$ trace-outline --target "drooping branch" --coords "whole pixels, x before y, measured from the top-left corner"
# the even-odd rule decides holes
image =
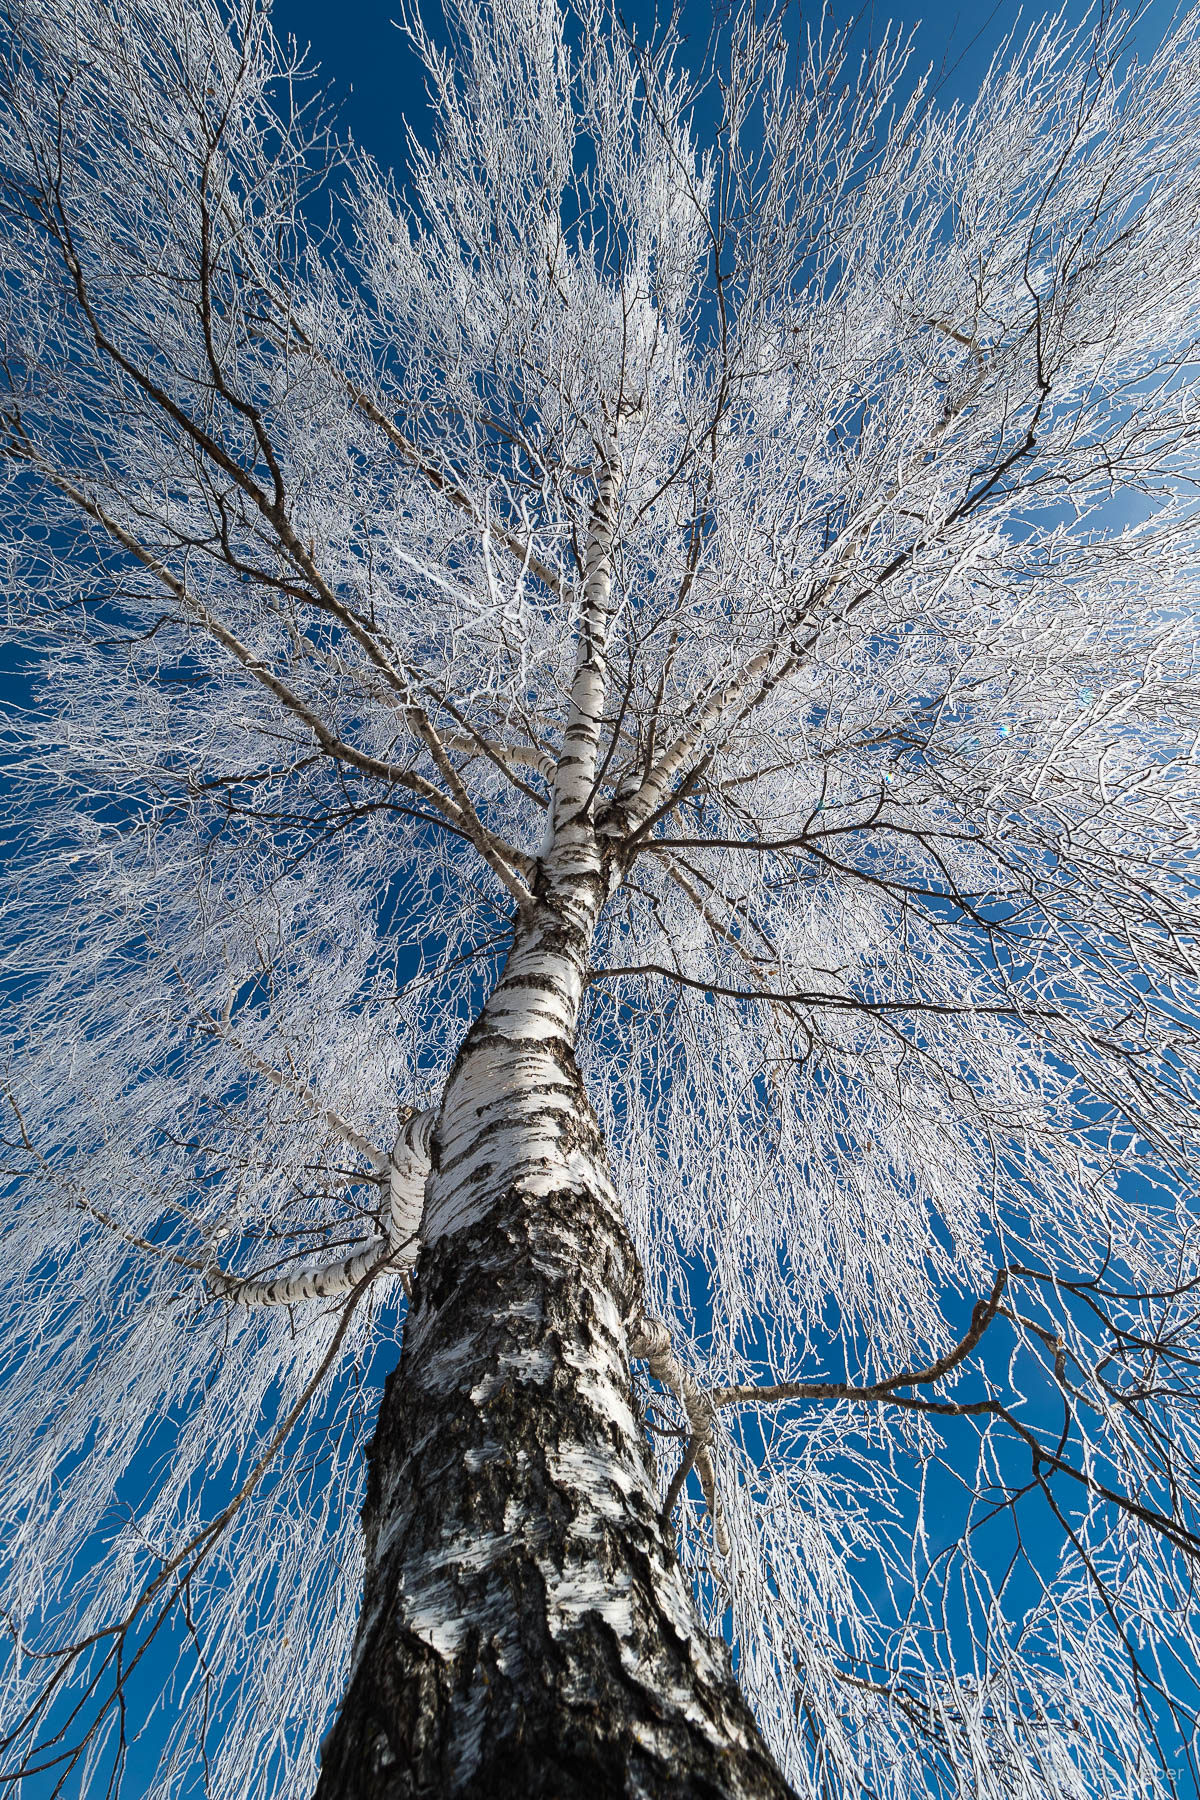
[[[532,904],[532,893],[517,869],[526,859],[484,827],[438,740],[434,759],[454,790],[453,799],[414,771],[388,763],[346,742],[166,565],[94,499],[27,450],[21,456],[109,534],[171,593],[186,614],[198,623],[311,732],[325,754],[364,773],[406,788],[418,795],[462,835],[472,842],[523,911]],[[10,431],[19,423],[9,419]]]
[[[947,1352],[922,1369],[903,1371],[866,1385],[844,1382],[790,1382],[715,1388],[706,1399],[713,1410],[733,1405],[774,1405],[793,1400],[828,1400],[894,1407],[936,1418],[994,1419],[1007,1426],[1030,1453],[1033,1481],[1044,1487],[1045,1472],[1062,1475],[1082,1486],[1094,1499],[1101,1500],[1148,1527],[1191,1561],[1200,1563],[1200,1534],[1186,1526],[1177,1512],[1168,1514],[1101,1480],[1087,1460],[1082,1468],[1064,1454],[1072,1421],[1071,1403],[1084,1398],[1066,1379],[1066,1348],[1061,1335],[1021,1316],[1002,1304],[1002,1295],[1015,1274],[1027,1274],[1042,1282],[1045,1278],[1015,1266],[999,1269],[988,1297],[977,1302],[966,1334]],[[996,1318],[1003,1318],[1039,1339],[1052,1357],[1054,1377],[1066,1405],[1066,1421],[1056,1446],[1047,1445],[1030,1426],[993,1393],[976,1400],[934,1399],[904,1391],[935,1385],[965,1362]],[[1183,1495],[1173,1485],[1172,1502],[1179,1509]],[[1108,1398],[1128,1405],[1127,1398],[1111,1393]]]
[[[1010,1278],[1010,1270],[1006,1267],[997,1271],[990,1294],[975,1304],[967,1332],[952,1349],[923,1369],[899,1373],[867,1386],[833,1382],[797,1382],[752,1386],[716,1387],[709,1397],[711,1406],[718,1408],[750,1402],[769,1404],[795,1399],[884,1399],[903,1388],[935,1383],[957,1368],[976,1347],[991,1324],[1001,1311],[1001,1299]]]
[[[286,1074],[247,1045],[226,1019],[218,1020],[204,1008],[198,1007],[202,1027],[208,1033],[231,1046],[244,1064],[276,1087],[293,1095],[311,1117],[324,1125],[369,1163],[376,1179],[387,1178],[392,1166],[389,1159],[337,1112],[329,1107],[296,1074]],[[198,1003],[177,969],[177,975],[194,1003]]]
[[[122,1668],[123,1650],[126,1638],[159,1595],[167,1594],[148,1635],[151,1641],[181,1598],[186,1599],[188,1584],[257,1489],[267,1469],[335,1364],[367,1282],[361,1278],[349,1299],[328,1346],[317,1367],[279,1424],[229,1502],[164,1562],[156,1574],[141,1588],[122,1618],[91,1633],[79,1641],[46,1653],[56,1666],[26,1711],[0,1740],[0,1748],[8,1749],[37,1727],[80,1659],[97,1645],[109,1646],[98,1669],[92,1671],[84,1695],[67,1719],[71,1726],[109,1667],[115,1670],[114,1691],[100,1709],[100,1719],[114,1706],[123,1706],[124,1686],[132,1667]],[[72,1768],[86,1749],[100,1722],[99,1718],[82,1735],[78,1747],[51,1756],[47,1753],[64,1736],[64,1727],[46,1744],[35,1745],[19,1767],[25,1777],[64,1764]],[[145,1652],[144,1642],[133,1663]]]

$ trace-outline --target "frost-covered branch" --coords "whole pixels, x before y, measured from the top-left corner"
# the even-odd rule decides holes
[[[430,1147],[438,1112],[425,1110],[402,1122],[383,1169],[386,1236],[376,1237],[344,1259],[316,1264],[273,1279],[239,1278],[226,1273],[210,1274],[207,1282],[215,1298],[228,1299],[238,1306],[288,1306],[319,1298],[338,1298],[360,1291],[364,1283],[379,1273],[396,1274],[405,1285],[419,1255],[425,1186],[430,1169]]]
[[[694,1466],[712,1522],[715,1546],[722,1557],[729,1555],[730,1539],[717,1493],[713,1453],[713,1402],[673,1352],[668,1330],[662,1321],[639,1313],[627,1328],[628,1353],[634,1360],[646,1360],[650,1374],[678,1399],[688,1421],[690,1432],[683,1459],[668,1492],[663,1509],[664,1523],[669,1521],[688,1473]]]
[[[326,1106],[316,1094],[292,1072],[286,1074],[244,1042],[227,1019],[219,1019],[198,1007],[203,1028],[235,1049],[238,1057],[249,1069],[263,1076],[274,1086],[294,1095],[312,1117],[326,1126],[348,1146],[356,1151],[368,1162],[377,1178],[389,1178],[394,1168],[394,1149],[391,1157],[383,1154],[336,1111]]]

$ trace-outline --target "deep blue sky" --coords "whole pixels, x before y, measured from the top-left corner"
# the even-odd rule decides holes
[[[320,65],[322,82],[337,105],[340,124],[383,165],[395,167],[402,161],[401,115],[418,121],[425,101],[418,76],[394,20],[400,12],[400,0],[275,0],[274,19],[277,31],[311,46],[311,60]],[[942,97],[969,98],[997,45],[1019,22],[1024,28],[1054,9],[1050,0],[1033,0],[1022,7],[1019,0],[911,0],[894,5],[866,0],[860,13],[864,35],[880,35],[890,19],[917,30],[913,71],[932,69]],[[1175,9],[1171,0],[1148,0],[1137,35],[1147,49],[1162,37]],[[684,27],[701,55],[714,12],[708,0],[684,0]],[[670,0],[620,0],[621,15],[645,31],[657,15],[669,12]],[[1071,20],[1081,19],[1090,10],[1085,0],[1065,0],[1064,11]],[[837,0],[832,9],[838,20],[850,16],[856,8]],[[821,0],[813,0],[802,7],[802,16],[817,17]],[[435,18],[438,0],[432,0],[426,11]]]

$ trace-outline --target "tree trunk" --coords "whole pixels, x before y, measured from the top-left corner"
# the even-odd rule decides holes
[[[624,1322],[640,1299],[638,1264],[605,1169],[603,1144],[571,1051],[596,903],[552,897],[520,931],[500,983],[468,1036],[446,1089],[426,1207],[425,1234],[400,1364],[388,1381],[372,1451],[366,1509],[366,1588],[348,1692],[325,1747],[317,1800],[400,1800],[400,1796],[478,1796],[480,1800],[602,1800],[617,1796],[784,1800],[790,1791],[766,1752],[732,1675],[727,1651],[703,1632],[657,1508],[645,1433],[633,1409]]]

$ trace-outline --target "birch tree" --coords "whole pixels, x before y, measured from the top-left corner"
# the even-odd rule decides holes
[[[3,567],[19,677],[7,785],[3,1503],[5,1792],[222,1796],[943,1796],[1164,1799],[1194,1778],[1198,1436],[1196,448],[1200,427],[1200,17],[1139,61],[1128,20],[1105,7],[1010,40],[965,109],[914,79],[903,33],[867,49],[828,21],[734,16],[701,63],[671,30],[632,36],[603,0],[451,0],[439,25],[403,15],[430,102],[395,177],[334,135],[311,77],[253,0],[5,0],[1,87]]]

